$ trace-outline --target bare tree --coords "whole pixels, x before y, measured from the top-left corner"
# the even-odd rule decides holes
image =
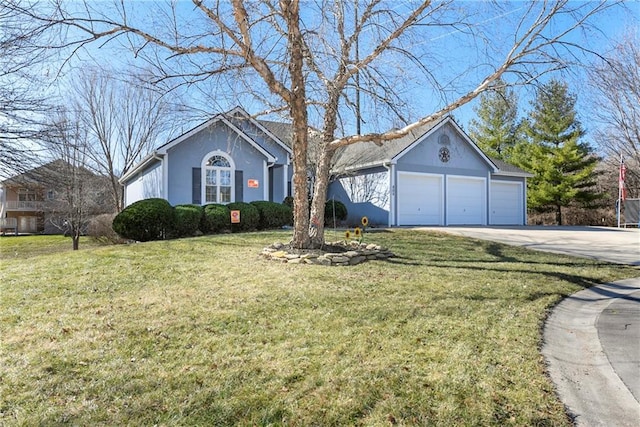
[[[529,84],[545,74],[566,67],[579,48],[565,39],[568,34],[584,26],[602,11],[614,6],[617,2],[572,3],[567,0],[530,1],[515,10],[502,9],[500,3],[492,3],[492,8],[499,10],[503,21],[509,16],[518,16],[508,34],[483,36],[485,31],[498,31],[502,26],[483,24],[484,17],[475,13],[471,6],[461,7],[453,1],[390,4],[379,0],[357,2],[339,0],[322,0],[304,3],[303,14],[299,0],[214,1],[193,0],[189,11],[182,2],[171,2],[169,10],[154,14],[153,26],[136,16],[129,2],[116,2],[110,7],[88,1],[70,11],[64,9],[68,4],[59,0],[47,15],[26,14],[41,20],[43,26],[64,26],[70,30],[62,46],[79,46],[118,39],[129,44],[135,53],[155,65],[159,79],[176,79],[181,82],[193,83],[223,75],[236,76],[270,112],[287,112],[293,125],[294,203],[294,228],[292,245],[299,248],[322,244],[324,239],[322,221],[312,221],[319,226],[312,240],[309,231],[310,219],[323,217],[332,158],[338,148],[365,141],[380,144],[403,136],[417,128],[437,120],[491,88],[502,78],[510,84]],[[439,64],[428,52],[450,33],[478,51],[478,63],[451,79],[448,85],[440,81],[435,69]],[[389,112],[392,120],[404,124],[397,130],[343,136],[341,125],[347,120],[345,114],[354,109],[353,93],[356,82],[372,113]],[[407,107],[412,94],[401,92],[409,68],[442,100],[432,114],[421,113],[418,120],[411,120]],[[320,132],[312,205],[309,216],[307,181],[308,128],[312,121]],[[455,59],[444,63],[451,69],[456,63]]]
[[[640,186],[640,38],[637,30],[630,30],[626,38],[609,55],[590,70],[589,75],[592,88],[595,95],[594,105],[595,117],[603,126],[596,134],[596,140],[606,156],[606,161],[612,170],[617,170],[621,155],[625,160],[627,171],[627,186],[629,190],[629,197],[639,196]]]
[[[51,187],[54,193],[47,202],[46,210],[50,223],[72,238],[73,250],[79,250],[79,238],[86,230],[91,216],[100,213],[110,210],[105,200],[108,180],[104,177],[96,175],[87,168],[89,161],[89,144],[86,131],[79,120],[64,111],[60,111],[53,116],[51,138],[47,140],[46,145],[50,154],[55,160],[49,164],[41,179]]]
[[[48,60],[51,54],[45,48],[48,38],[46,29],[41,26],[37,20],[25,19],[25,13],[15,9],[11,3],[0,2],[0,176],[7,176],[25,172],[37,163],[38,142],[47,135],[43,117],[50,111],[49,100],[42,87],[42,64]],[[34,6],[24,5],[25,10],[35,12]]]
[[[124,74],[124,78],[117,78],[115,71],[93,69],[81,69],[81,74],[78,78],[75,93],[75,108],[86,131],[89,144],[87,153],[98,172],[108,176],[110,181],[110,193],[118,212],[123,208],[124,196],[117,178],[124,174],[153,149],[158,136],[168,129],[172,120],[169,113],[169,106],[162,94],[145,85],[143,76],[132,74]]]

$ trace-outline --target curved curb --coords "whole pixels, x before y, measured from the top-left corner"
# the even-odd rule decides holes
[[[640,289],[640,277],[597,286],[580,291],[566,298],[555,307],[544,325],[542,353],[546,360],[549,374],[556,388],[558,394],[577,426],[637,426],[640,418],[640,405],[612,367],[604,351],[598,335],[597,322],[601,312],[619,298],[624,298]]]

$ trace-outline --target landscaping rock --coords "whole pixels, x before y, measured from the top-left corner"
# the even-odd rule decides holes
[[[374,244],[365,244],[354,241],[349,243],[339,242],[327,243],[322,249],[325,251],[335,251],[333,252],[324,252],[321,250],[313,250],[306,253],[300,250],[289,250],[287,245],[277,242],[263,249],[262,255],[266,258],[285,263],[296,264],[309,264],[331,266],[344,266],[357,265],[370,260],[382,260],[394,256],[388,249]]]

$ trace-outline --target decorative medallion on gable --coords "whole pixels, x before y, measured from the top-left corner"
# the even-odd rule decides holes
[[[441,134],[438,138],[438,143],[441,145],[448,145],[450,144],[450,140],[449,136],[445,134]]]

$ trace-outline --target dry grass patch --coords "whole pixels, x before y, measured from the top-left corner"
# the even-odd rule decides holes
[[[67,422],[78,425],[388,425],[392,421],[400,425],[570,425],[546,375],[539,351],[540,327],[549,307],[566,295],[593,284],[638,275],[635,269],[437,234],[400,230],[368,234],[366,238],[389,247],[400,257],[386,262],[371,262],[353,267],[291,266],[263,260],[258,255],[265,244],[288,239],[286,232],[225,235],[132,245],[91,248],[77,252],[24,254],[7,260],[3,252],[0,309],[0,393],[0,423],[7,425],[49,425]]]

